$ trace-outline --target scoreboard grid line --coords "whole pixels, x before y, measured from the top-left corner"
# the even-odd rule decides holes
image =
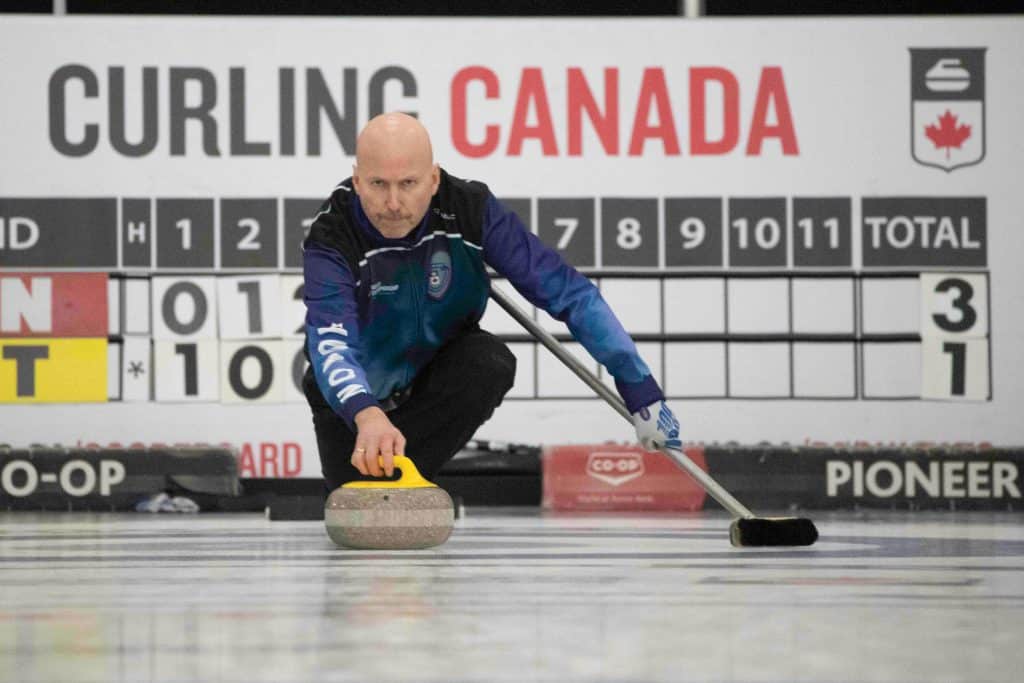
[[[795,357],[794,344],[791,340],[788,345],[789,365],[789,394],[792,399],[795,395]],[[789,335],[792,336],[794,332],[793,327],[793,283],[792,278],[787,278],[787,294],[788,304],[787,308],[788,328]]]
[[[853,301],[852,302],[852,308],[854,316],[854,334],[860,337],[863,335],[862,313],[862,297],[861,293],[862,281],[857,281],[851,289]],[[863,361],[862,352],[855,349],[854,360],[854,373],[855,397],[860,399],[863,395]]]
[[[115,281],[119,291],[121,304],[119,308],[119,314],[118,328],[123,336],[127,329],[127,313],[126,309],[127,295],[127,284],[128,282],[126,278],[122,278]]]
[[[526,398],[532,400],[537,396],[540,379],[539,371],[540,351],[540,344],[533,344],[531,350],[533,361],[533,385],[532,396]]]
[[[794,268],[796,262],[794,250],[793,208],[793,196],[786,196],[784,200],[785,224],[784,229],[786,237],[786,267],[790,269]]]
[[[923,340],[920,335],[908,334],[874,334],[858,337],[853,334],[807,333],[725,333],[635,333],[630,336],[638,343],[813,343],[831,344],[848,343],[919,343]],[[496,333],[495,335],[504,342],[518,343],[536,341],[533,337],[527,334],[506,334]],[[556,340],[563,343],[575,343],[575,339],[567,333],[551,333]]]
[[[155,324],[154,311],[152,305],[148,307],[148,315],[147,328],[151,335],[155,328]]]
[[[664,204],[665,198],[659,196],[656,200],[657,224],[655,228],[658,238],[657,250],[658,256],[658,262],[657,266],[661,271],[665,268],[667,261],[667,236],[666,213]]]
[[[884,270],[852,270],[820,271],[763,267],[743,267],[743,271],[732,271],[701,269],[672,270],[636,270],[631,267],[611,266],[603,269],[587,268],[575,268],[582,274],[591,278],[626,279],[718,278],[733,279],[752,279],[789,276],[795,278],[820,279],[840,279],[844,278],[865,279],[914,279],[923,272],[961,273],[967,275],[988,275],[991,271],[984,267],[941,266],[925,268],[912,268],[896,271],[888,267]],[[117,268],[62,266],[0,266],[6,270],[28,273],[63,272],[68,273],[106,273],[112,277],[125,276],[155,276],[170,275],[215,276],[219,273],[242,275],[250,273],[292,275],[302,275],[301,267],[277,268],[270,266],[234,266],[222,268],[198,268],[194,266],[167,266],[145,269],[127,267]],[[493,277],[504,277],[489,268],[488,273]]]
[[[275,208],[277,224],[279,228],[276,232],[276,252],[277,270],[283,270],[285,265],[285,260],[284,249],[285,245],[284,237],[286,232],[286,228],[284,212],[284,199],[280,197],[275,198]]]
[[[115,232],[116,252],[116,262],[118,269],[124,269],[123,250],[123,206],[124,204],[123,197],[117,197],[115,200],[116,207],[115,212],[116,228]]]
[[[853,201],[851,197],[851,209],[850,216],[851,220],[850,231],[851,247],[850,251],[851,259],[851,264],[864,264],[863,241],[859,233],[863,226],[863,210],[862,212],[863,201]]]
[[[912,270],[897,273],[860,271],[810,272],[766,268],[755,270],[747,269],[743,271],[701,270],[657,270],[637,271],[627,267],[609,266],[604,269],[576,268],[580,273],[591,278],[622,279],[720,278],[735,279],[753,279],[791,275],[795,278],[822,279],[835,279],[867,277],[881,279],[912,279],[921,272],[939,272],[973,274],[986,274],[987,270],[968,270],[950,267]],[[220,273],[243,274],[251,273],[293,275],[302,275],[302,269],[298,267],[278,268],[271,266],[229,266],[221,268],[198,268],[194,266],[166,266],[150,269],[139,269],[128,266],[120,268],[54,266],[2,266],[5,270],[28,273],[62,272],[71,273],[103,273],[115,277],[178,275],[187,276],[208,276]],[[504,278],[488,266],[488,273],[493,277]]]
[[[124,395],[124,379],[123,372],[119,370],[116,374],[118,387],[117,394],[118,400],[122,399]],[[124,357],[123,346],[119,354],[120,366],[123,367],[124,361]]]
[[[988,317],[988,328],[986,333],[988,360],[988,386],[989,388],[987,400],[990,401],[994,400],[994,384],[993,369],[994,363],[993,359],[992,340],[994,328],[991,301],[992,294],[991,279],[991,273],[986,271],[985,275],[986,281],[986,309]]]
[[[728,215],[728,206],[732,198],[728,196],[723,196],[720,205],[720,220],[721,230],[720,238],[722,242],[722,256],[721,267],[726,270],[730,268],[732,257],[730,246]]]
[[[666,333],[666,327],[665,323],[666,317],[665,284],[665,280],[660,280],[659,284],[660,324],[659,329],[660,335],[664,337]],[[661,371],[663,383],[667,385],[668,372],[667,365],[667,344],[660,344],[660,357]]]
[[[221,219],[222,213],[222,205],[225,198],[218,198],[213,201],[213,255],[214,271],[228,271],[229,269],[223,267],[222,242],[224,235],[224,230]]]
[[[159,232],[158,228],[159,222],[159,217],[158,213],[159,207],[159,203],[154,196],[151,200],[151,234],[152,238],[150,242],[150,270],[156,270],[159,264],[158,259],[158,246]]]
[[[603,382],[604,378],[604,369],[602,365],[598,363],[595,370],[594,374],[597,378],[599,380]],[[596,283],[598,290],[600,295],[604,296],[603,287],[604,282],[600,280]],[[578,343],[573,340],[570,342],[565,343]]]
[[[724,390],[724,398],[730,398],[732,393],[731,381],[730,344],[726,341],[723,345],[724,349]],[[724,316],[723,317],[723,327],[724,333],[727,337],[730,333],[730,324],[728,286],[728,281],[724,280],[722,289],[723,307]]]

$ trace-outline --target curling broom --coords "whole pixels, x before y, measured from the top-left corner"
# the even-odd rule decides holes
[[[695,479],[702,488],[735,517],[730,526],[730,543],[737,547],[780,546],[811,546],[818,538],[818,531],[811,519],[792,517],[777,517],[771,518],[757,517],[690,459],[679,449],[662,446],[661,451]],[[492,284],[491,297],[534,337],[543,344],[561,361],[622,416],[632,423],[632,417],[620,397],[614,393],[589,370],[563,348],[555,338],[544,330],[504,294]]]

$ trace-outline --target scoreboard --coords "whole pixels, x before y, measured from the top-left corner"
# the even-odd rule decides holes
[[[671,398],[847,399],[851,400],[938,399],[990,401],[990,287],[985,197],[786,197],[513,197],[502,200],[546,243],[595,281]],[[321,200],[308,198],[53,198],[0,198],[0,399],[6,402],[127,401],[243,403],[301,401],[303,306],[300,245]],[[490,307],[482,325],[504,337],[518,357],[520,372],[509,399],[589,398],[589,391],[549,357],[500,308]],[[591,364],[560,324],[535,310],[533,314]]]
[[[318,475],[317,446],[299,380],[305,369],[301,242],[321,204],[338,181],[351,174],[358,132],[377,112],[401,111],[416,115],[430,133],[435,160],[454,176],[482,181],[542,240],[594,283],[633,339],[679,415],[686,440],[713,442],[910,446],[921,442],[1019,445],[1023,439],[1024,336],[1020,167],[1024,146],[1015,114],[1024,110],[1024,91],[1013,78],[1024,59],[1020,17],[983,17],[704,21],[551,19],[431,21],[400,18],[227,21],[233,36],[268,49],[240,53],[224,43],[225,20],[196,17],[11,17],[0,24],[0,61],[20,67],[0,71],[5,103],[0,172],[0,444],[216,444],[236,447],[252,472]],[[623,440],[632,436],[582,382],[493,304],[480,324],[501,337],[517,356],[516,384],[476,437],[546,445]],[[608,385],[613,382],[557,321],[525,302],[498,272],[492,279]]]

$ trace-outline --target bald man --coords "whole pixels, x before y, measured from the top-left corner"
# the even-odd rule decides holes
[[[311,364],[304,378],[304,390],[312,411],[323,473],[329,490],[356,479],[392,475],[394,454],[409,455],[426,478],[432,478],[490,416],[514,383],[515,357],[501,341],[478,326],[489,296],[488,264],[504,277],[527,299],[563,322],[594,358],[605,366],[633,417],[639,441],[649,448],[680,445],[678,421],[665,403],[663,393],[630,339],[593,284],[542,243],[481,183],[452,177],[434,162],[429,135],[416,118],[394,113],[374,117],[359,134],[352,177],[339,184],[316,217],[304,245],[307,356]]]

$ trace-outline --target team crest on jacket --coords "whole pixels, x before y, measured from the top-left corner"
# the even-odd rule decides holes
[[[985,48],[911,48],[911,131],[912,157],[919,163],[949,171],[980,163],[985,155]]]
[[[433,253],[431,257],[430,268],[428,278],[428,293],[431,298],[437,300],[441,299],[447,291],[451,282],[451,275],[452,271],[450,254],[445,250],[438,250]]]

